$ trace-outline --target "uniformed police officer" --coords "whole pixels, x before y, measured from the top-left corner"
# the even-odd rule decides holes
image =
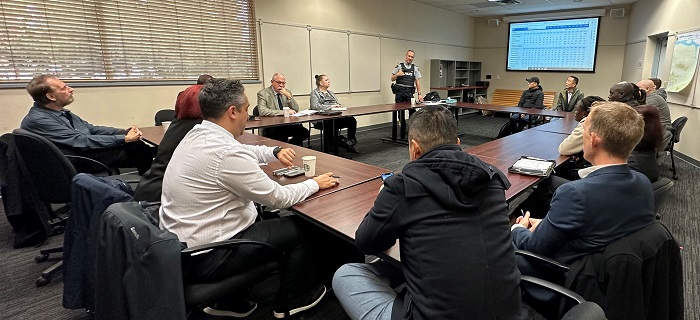
[[[408,50],[405,58],[405,62],[398,63],[392,73],[391,80],[396,82],[392,87],[395,94],[395,103],[406,102],[410,102],[410,99],[413,97],[414,93],[418,93],[417,100],[419,102],[423,102],[423,97],[421,94],[419,79],[422,77],[418,67],[414,64],[412,64],[416,53],[412,50]],[[405,120],[402,116],[400,119],[402,127],[405,128]],[[411,109],[408,113],[412,114],[415,110]]]

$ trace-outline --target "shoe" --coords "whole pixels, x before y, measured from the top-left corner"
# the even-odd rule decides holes
[[[325,286],[321,285],[313,288],[300,298],[298,299],[291,299],[291,301],[288,301],[290,310],[289,311],[290,316],[310,309],[315,306],[320,302],[327,292]],[[277,304],[273,309],[273,316],[276,318],[281,319],[285,317],[284,311],[282,307]],[[282,312],[278,312],[279,309]]]
[[[359,153],[359,151],[354,147],[356,146],[348,146],[347,151],[351,152],[352,153]]]
[[[354,146],[358,143],[356,138],[350,138],[348,139],[347,140],[347,144],[350,146]]]
[[[254,302],[246,300],[239,301],[223,304],[225,303],[216,303],[211,307],[207,307],[203,309],[203,312],[210,315],[226,317],[243,318],[248,316],[254,312],[257,308],[257,304]]]

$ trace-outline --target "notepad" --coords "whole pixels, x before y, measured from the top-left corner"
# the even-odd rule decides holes
[[[307,109],[308,110],[303,110],[296,113],[290,116],[295,117],[296,117],[312,115],[318,112],[319,111],[315,110]]]
[[[553,170],[556,163],[553,161],[535,158],[526,156],[523,156],[513,164],[508,170],[510,172],[527,175],[547,177]]]

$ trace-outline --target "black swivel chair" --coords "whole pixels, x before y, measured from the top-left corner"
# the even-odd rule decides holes
[[[145,308],[153,312],[149,304],[161,301],[166,297],[178,297],[182,287],[185,301],[167,301],[178,307],[183,302],[188,318],[199,318],[202,308],[230,295],[246,291],[255,284],[275,273],[279,274],[280,285],[283,296],[283,305],[287,311],[286,291],[284,277],[285,267],[285,253],[266,243],[244,239],[235,239],[211,243],[181,250],[179,256],[173,257],[173,250],[161,248],[137,253],[144,259],[159,262],[143,264],[151,267],[161,263],[179,261],[186,266],[191,256],[209,250],[234,250],[243,246],[254,246],[263,250],[271,259],[248,271],[213,280],[203,281],[187,277],[180,279],[165,278],[157,269],[149,270],[154,275],[142,281],[134,276],[149,276],[147,272],[138,273],[129,270],[129,264],[123,263],[121,256],[129,256],[133,254],[131,244],[127,245],[121,242],[147,241],[133,245],[140,248],[156,246],[148,245],[148,241],[166,242],[161,235],[156,239],[151,236],[162,231],[168,233],[170,239],[178,239],[174,234],[159,229],[156,221],[150,219],[144,211],[141,204],[133,202],[115,203],[107,209],[100,222],[100,231],[107,235],[120,234],[124,232],[128,235],[132,233],[146,235],[135,240],[128,237],[118,237],[113,241],[100,241],[97,250],[97,264],[114,263],[115,267],[98,274],[97,283],[105,283],[96,290],[97,303],[96,308],[98,314],[103,313],[109,314],[122,312],[123,307]],[[132,295],[125,295],[119,291],[134,290],[132,286],[126,286],[122,279],[127,272],[133,281],[138,281],[139,285],[149,283]],[[161,294],[155,298],[150,294],[154,290]],[[141,303],[139,299],[150,299],[148,303]],[[128,313],[138,313],[140,310],[128,310]],[[181,269],[178,264],[171,269]],[[161,264],[155,268],[168,267]],[[241,259],[247,258],[239,253]],[[284,315],[289,316],[286,310]],[[161,308],[165,306],[156,305]]]
[[[682,116],[673,121],[671,130],[672,134],[672,138],[669,144],[665,149],[665,151],[669,151],[670,153],[672,164],[671,169],[673,172],[673,179],[678,180],[674,157],[674,148],[675,144],[679,142],[681,133],[688,119],[686,116]]]
[[[173,109],[164,109],[157,111],[154,117],[155,125],[157,126],[161,126],[162,122],[169,121],[173,121],[176,117],[176,111]]]
[[[654,196],[654,210],[657,215],[657,219],[661,219],[660,213],[660,209],[662,205],[666,200],[667,196],[674,184],[672,180],[664,177],[663,177],[652,183],[653,194]]]
[[[516,254],[526,259],[534,269],[547,276],[562,279],[551,281],[557,284],[566,284],[566,287],[587,299],[603,306],[606,316],[612,320],[644,318],[643,313],[650,319],[682,319],[683,309],[683,277],[682,264],[679,245],[665,226],[659,222],[653,222],[651,225],[619,239],[609,245],[603,250],[593,252],[569,266],[543,256],[522,250],[516,250]]]
[[[78,173],[69,158],[79,159],[84,162],[91,162],[94,166],[103,168],[107,174],[111,175],[110,169],[98,162],[88,158],[76,156],[66,156],[51,142],[43,137],[22,129],[14,129],[13,134],[17,152],[27,170],[27,176],[34,186],[41,201],[45,202],[51,211],[51,204],[67,204],[71,202],[71,188],[72,178]],[[40,277],[36,282],[37,287],[48,284],[51,280],[52,275],[62,269],[62,260],[41,273]],[[47,260],[50,253],[63,252],[63,247],[41,250],[35,261],[39,263]],[[58,218],[54,225],[63,224],[64,218]]]

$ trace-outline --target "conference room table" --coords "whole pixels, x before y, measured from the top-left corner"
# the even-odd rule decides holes
[[[575,118],[573,116],[557,120],[553,120],[548,123],[534,127],[533,130],[550,132],[557,133],[565,134],[569,134],[578,126],[579,122],[575,121]]]
[[[354,239],[355,232],[366,214],[370,210],[383,183],[379,177],[389,170],[285,143],[244,132],[238,139],[241,143],[288,147],[293,148],[296,153],[294,164],[301,167],[301,157],[305,155],[317,155],[317,174],[330,171],[342,178],[339,186],[320,191],[292,207],[299,216],[352,243]],[[509,173],[508,168],[522,156],[528,156],[555,161],[559,165],[569,158],[558,155],[557,146],[566,138],[568,134],[530,129],[509,136],[463,150],[474,155],[503,172],[511,183],[511,187],[506,192],[506,200],[510,201],[540,181],[540,177]],[[276,181],[283,184],[300,182],[307,178],[303,176],[292,178],[272,176],[272,171],[282,167],[281,163],[276,162],[262,166],[263,170]],[[141,129],[146,140],[158,144],[164,132],[162,127],[148,127]],[[400,261],[399,245],[394,246],[379,256],[395,264]],[[559,127],[572,120],[560,120]]]
[[[285,148],[290,148],[294,150],[296,155],[293,161],[293,165],[303,168],[302,156],[316,156],[316,174],[320,174],[328,172],[332,172],[334,176],[339,177],[340,183],[338,186],[321,190],[308,197],[305,201],[340,191],[371,180],[377,179],[384,173],[390,172],[391,170],[351,160],[311,149],[301,147],[261,136],[248,133],[247,132],[235,139],[243,144],[260,145],[273,147],[278,146]],[[272,179],[282,185],[297,183],[310,179],[303,175],[295,177],[274,176],[273,171],[284,167],[284,165],[278,161],[274,161],[261,166],[264,172]],[[143,134],[143,139],[155,145],[159,145],[166,130],[162,126],[148,127],[140,128]]]
[[[330,120],[346,117],[362,116],[388,112],[399,113],[412,108],[411,103],[395,103],[391,104],[384,104],[361,106],[351,107],[347,108],[337,115],[328,116],[316,114],[285,117],[279,116],[255,117],[248,121],[245,128],[247,130],[261,129],[278,126],[293,124],[301,124],[311,122]],[[400,141],[405,138],[406,133],[404,128],[399,128],[396,115],[392,116],[392,133],[390,137],[387,141]],[[326,149],[326,151],[338,154],[338,146],[335,144]],[[330,132],[336,132],[333,121],[329,121],[333,126]]]

